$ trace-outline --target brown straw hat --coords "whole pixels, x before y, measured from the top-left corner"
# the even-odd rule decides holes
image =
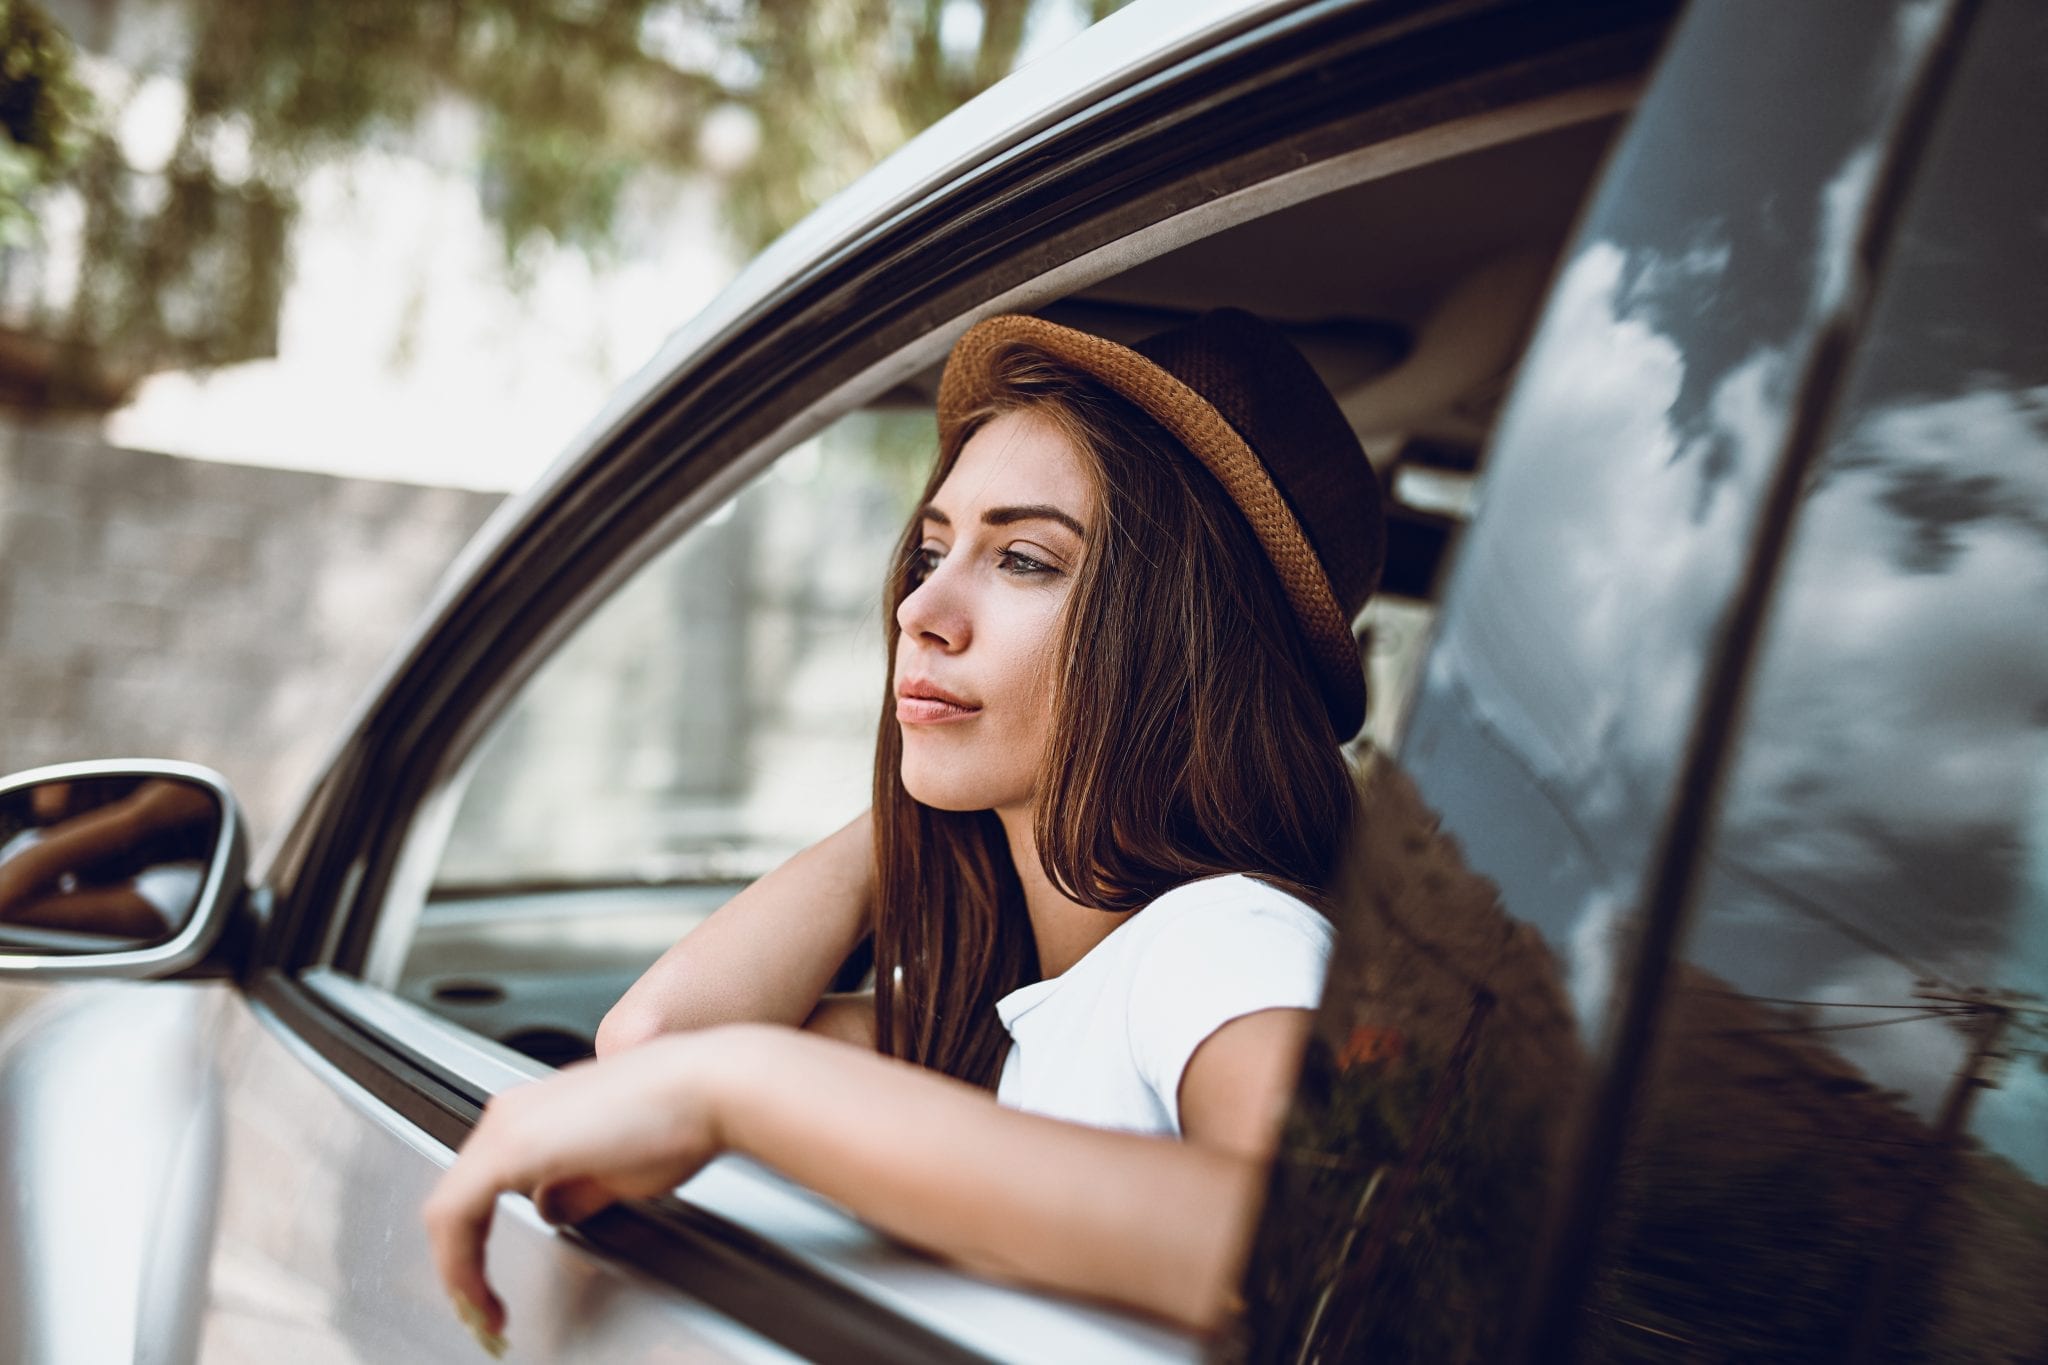
[[[1277,574],[1318,670],[1328,714],[1341,741],[1354,736],[1364,720],[1366,690],[1363,667],[1350,625],[1377,585],[1385,555],[1386,533],[1377,477],[1342,412],[1307,360],[1274,327],[1242,309],[1220,309],[1130,347],[1029,316],[1004,314],[978,323],[954,346],[941,379],[937,415],[942,438],[997,395],[992,377],[995,359],[1010,347],[1025,346],[1092,376],[1145,411],[1188,448],[1237,503]]]

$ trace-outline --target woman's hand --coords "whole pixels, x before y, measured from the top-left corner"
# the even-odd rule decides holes
[[[660,1196],[689,1178],[725,1146],[718,1119],[721,1076],[719,1031],[663,1038],[601,1063],[577,1063],[541,1081],[496,1095],[422,1210],[439,1276],[460,1309],[467,1304],[492,1336],[502,1332],[507,1314],[485,1277],[485,1246],[500,1193],[529,1196],[544,1219],[552,1223],[580,1222],[619,1200]]]

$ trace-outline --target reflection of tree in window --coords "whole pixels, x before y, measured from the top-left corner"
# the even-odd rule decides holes
[[[1257,1341],[1261,1359],[1483,1361],[1498,1359],[1513,1319],[1550,1182],[1561,1123],[1583,1084],[1585,1062],[1555,959],[1535,929],[1508,918],[1493,883],[1470,872],[1410,783],[1387,760],[1374,760],[1358,845],[1350,854],[1335,958],[1276,1170],[1270,1207],[1254,1257],[1239,1351]]]

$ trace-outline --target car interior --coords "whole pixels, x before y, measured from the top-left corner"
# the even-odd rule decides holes
[[[1280,324],[1324,375],[1381,476],[1390,517],[1389,556],[1381,594],[1357,625],[1369,662],[1373,708],[1363,742],[1391,744],[1490,432],[1580,208],[1626,115],[1626,94],[1520,128],[1515,133],[1293,202],[1158,254],[1038,310],[1053,320],[1129,343],[1213,306],[1245,306]],[[532,1059],[559,1065],[589,1054],[602,1015],[657,956],[761,869],[710,864],[596,877],[436,879],[402,960],[365,976],[419,1006]],[[929,414],[939,379],[936,365],[881,397],[877,410]],[[849,745],[871,744],[872,719],[853,727]],[[858,984],[858,962],[842,984]]]

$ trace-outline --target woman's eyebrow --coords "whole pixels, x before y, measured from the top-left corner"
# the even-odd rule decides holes
[[[1056,506],[1048,504],[1030,504],[987,509],[982,516],[982,521],[989,526],[1002,526],[1029,520],[1049,520],[1067,528],[1085,542],[1088,533],[1078,519]]]

